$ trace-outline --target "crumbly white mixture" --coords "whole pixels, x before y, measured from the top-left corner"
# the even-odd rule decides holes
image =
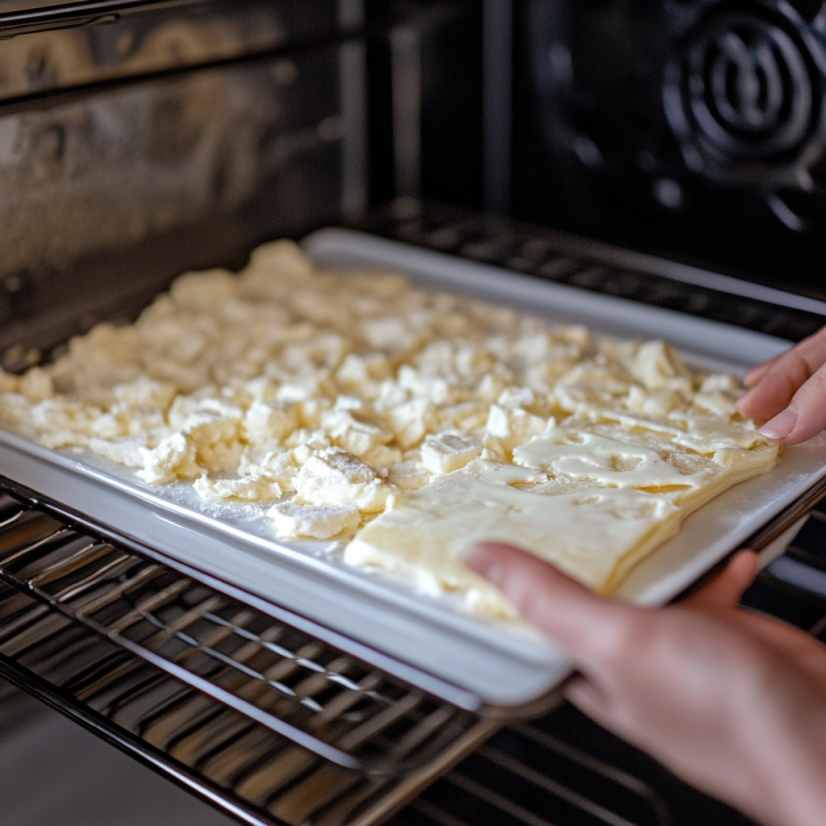
[[[610,484],[617,428],[638,434],[666,432],[677,463],[690,464],[691,455],[722,465],[766,442],[734,410],[739,387],[731,377],[693,373],[664,342],[627,342],[596,338],[581,326],[557,326],[467,297],[413,288],[402,275],[374,272],[337,273],[316,269],[292,242],[280,241],[260,248],[240,275],[219,270],[183,275],[130,326],[101,325],[71,341],[67,352],[52,364],[17,377],[0,373],[0,424],[53,448],[88,450],[134,469],[142,480],[157,485],[189,480],[204,500],[271,504],[269,512],[277,535],[346,538],[409,495],[475,462],[541,467],[544,491],[552,493],[567,485]],[[598,458],[561,449],[563,424],[597,432],[609,422],[614,430],[597,442]],[[650,452],[638,451],[640,464],[661,470]],[[535,441],[542,449],[521,450]]]

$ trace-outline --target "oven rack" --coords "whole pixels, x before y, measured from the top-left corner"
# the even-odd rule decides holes
[[[74,623],[79,624],[144,662],[238,712],[248,720],[345,769],[371,774],[402,773],[428,762],[462,739],[475,724],[474,716],[436,700],[298,630],[208,588],[177,571],[47,515],[19,496],[0,500],[0,528],[4,529],[0,552],[0,581]],[[0,633],[15,633],[17,625],[12,619]]]
[[[490,215],[403,197],[351,224],[352,228],[489,265],[500,266],[536,278],[738,326],[796,342],[816,332],[826,322],[826,291],[821,299],[800,296],[628,250]]]
[[[317,671],[301,679],[305,664],[320,665],[322,643],[295,640],[293,657],[285,656],[290,630],[172,571],[79,531],[23,499],[8,494],[0,496],[0,675],[242,821],[258,824],[368,824],[381,821],[471,751],[479,772],[511,773],[538,788],[532,793],[554,795],[559,805],[582,810],[605,824],[616,823],[607,802],[589,798],[577,784],[541,776],[523,754],[550,756],[583,777],[597,778],[610,803],[636,813],[640,823],[669,824],[666,807],[654,791],[630,775],[580,751],[545,729],[541,722],[514,728],[499,744],[483,745],[497,727],[478,720],[449,742],[440,737],[438,754],[427,748],[428,762],[402,776],[371,776],[346,769],[260,723],[147,658],[144,652],[124,645],[124,627],[130,618],[152,637],[179,642],[176,664],[207,674],[223,685],[232,684],[238,695],[248,698],[266,693],[261,671],[253,667],[266,645],[278,640],[281,659],[267,673],[277,671],[282,690],[319,706],[325,694],[324,679]],[[482,785],[464,770],[450,777],[449,786],[527,823],[532,817],[521,805]],[[353,658],[340,656],[327,664],[340,698],[362,693],[365,687],[350,680],[338,681]],[[107,608],[113,595],[132,609],[106,616],[110,628],[81,620],[84,613],[94,616]],[[416,802],[412,811],[444,824],[438,800]],[[456,711],[442,707],[420,722],[441,725]],[[421,738],[409,735],[403,752],[421,748]],[[242,631],[242,642],[228,655],[226,641]],[[344,723],[376,723],[367,711]],[[146,594],[124,601],[138,580]],[[65,602],[81,602],[72,613],[61,608]],[[342,704],[340,718],[358,708]],[[195,628],[203,622],[211,631]]]
[[[639,756],[565,707],[541,719],[500,732],[485,742],[490,730],[473,731],[448,754],[404,778],[367,777],[333,765],[142,660],[4,580],[0,584],[0,675],[240,821],[261,826],[307,826],[381,822],[390,816],[395,826],[473,826],[478,823],[517,824],[586,824],[596,826],[682,826],[678,807],[671,798],[680,785],[648,760],[637,773],[626,766],[639,764]],[[826,568],[826,514],[817,510],[787,554],[764,572],[749,599],[822,638],[826,637],[826,591],[818,577]],[[10,530],[27,529],[32,540],[66,526],[34,507],[5,496],[0,501],[0,547],[6,559]],[[716,803],[704,801],[719,817],[708,822],[745,823],[727,811],[724,819]],[[417,797],[413,797],[468,752],[470,757]],[[244,678],[249,691],[257,688],[255,677]],[[807,572],[810,587],[800,587]]]

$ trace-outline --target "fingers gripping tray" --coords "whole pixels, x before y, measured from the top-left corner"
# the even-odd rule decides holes
[[[0,433],[0,475],[60,511],[294,625],[442,699],[468,710],[505,717],[536,710],[570,672],[570,661],[538,634],[522,627],[475,618],[457,609],[450,599],[426,596],[396,583],[345,565],[332,543],[286,542],[275,539],[269,522],[229,508],[207,509],[189,484],[159,488],[145,484],[127,470],[90,454],[52,451],[5,430]],[[312,234],[303,245],[316,262],[343,268],[381,268],[404,272],[422,286],[473,295],[556,321],[582,323],[599,332],[633,338],[668,338],[696,365],[736,373],[784,350],[788,342],[714,322],[554,284],[354,232],[332,229]],[[774,471],[731,488],[687,519],[680,533],[635,567],[620,587],[619,596],[641,604],[663,605],[685,591],[749,539],[776,553],[822,487],[826,469],[826,441],[819,439],[786,451]]]

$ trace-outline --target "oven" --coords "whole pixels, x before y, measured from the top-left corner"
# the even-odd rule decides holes
[[[0,1],[0,352],[4,369],[18,372],[55,355],[67,339],[101,321],[128,321],[183,270],[240,265],[257,242],[343,225],[384,239],[563,286],[573,295],[600,294],[798,341],[823,325],[826,297],[816,260],[822,132],[822,11],[820,3],[622,2],[374,2],[363,0],[78,0],[72,3]],[[168,558],[146,537],[82,512],[69,485],[57,497],[23,484],[0,470],[0,791],[9,823],[313,824],[559,824],[607,826],[748,822],[564,705],[504,728],[406,684],[391,672],[367,664],[288,611]],[[789,513],[808,519],[784,554],[769,564],[744,600],[826,639],[826,511],[810,496]]]

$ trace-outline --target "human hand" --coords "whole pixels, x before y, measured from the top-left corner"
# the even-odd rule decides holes
[[[792,444],[799,443],[816,435],[826,428],[826,326],[816,334],[806,339],[794,347],[748,373],[745,381],[750,390],[738,403],[738,409],[745,416],[767,424],[760,430],[764,435]]]
[[[754,553],[741,552],[713,582],[681,604],[661,609],[645,608],[601,598],[538,558],[510,546],[483,543],[467,561],[471,568],[501,590],[527,620],[539,628],[571,657],[581,674],[569,683],[565,696],[593,719],[647,751],[687,781],[772,826],[813,826],[821,823],[826,806],[822,767],[826,764],[826,648],[806,634],[779,621],[735,607],[756,573],[757,561]]]

